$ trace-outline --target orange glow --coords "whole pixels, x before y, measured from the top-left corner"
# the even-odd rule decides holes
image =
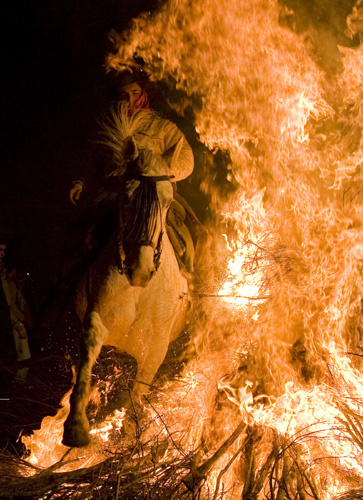
[[[44,467],[47,467],[51,465],[61,458],[67,450],[67,448],[61,444],[61,440],[63,429],[63,424],[69,412],[69,399],[71,391],[68,391],[63,398],[60,404],[61,408],[54,417],[48,416],[43,419],[41,429],[34,431],[33,435],[29,436],[23,436],[22,440],[30,454],[28,458],[30,463]]]
[[[210,209],[217,226],[210,228],[214,235],[219,297],[207,297],[202,302],[205,316],[190,327],[192,336],[182,373],[177,378],[165,382],[145,403],[144,413],[151,421],[143,436],[146,443],[153,436],[171,436],[185,450],[200,448],[209,457],[234,430],[241,420],[264,431],[256,451],[256,465],[262,467],[272,441],[272,430],[289,442],[295,439],[299,444],[300,458],[315,479],[321,500],[327,500],[355,485],[347,470],[363,478],[362,451],[343,423],[349,413],[362,420],[363,378],[362,374],[363,226],[362,182],[363,49],[343,49],[345,72],[328,77],[312,60],[302,38],[278,24],[279,6],[274,0],[199,1],[168,1],[155,15],[145,14],[134,20],[129,34],[115,38],[116,51],[108,57],[107,66],[119,69],[136,63],[134,55],[144,60],[152,80],[172,82],[187,96],[198,96],[203,105],[194,110],[196,127],[200,141],[212,151],[229,152],[238,189],[228,196],[220,196],[217,187],[205,181],[203,185],[211,200]],[[32,451],[32,462],[47,466],[63,453],[53,427],[44,422],[40,433],[22,440]],[[89,463],[103,459],[103,443],[110,431],[122,428],[124,416],[121,412],[116,423],[106,422],[103,430],[94,428],[90,450],[82,451]],[[242,445],[247,435],[242,434],[225,455],[215,464],[205,483],[205,490],[214,491],[220,472]],[[243,490],[242,460],[239,456],[239,473],[233,465],[223,475],[224,490],[232,491],[230,499],[240,498]],[[171,459],[177,451],[171,446],[165,452]],[[57,444],[49,443],[49,434],[55,435]]]

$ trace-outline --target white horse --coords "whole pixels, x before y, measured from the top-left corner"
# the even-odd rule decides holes
[[[70,413],[64,425],[63,443],[68,446],[86,446],[89,441],[89,424],[86,413],[90,389],[91,371],[103,345],[111,345],[135,358],[138,366],[137,379],[132,392],[133,396],[139,396],[147,390],[166,355],[169,343],[179,335],[185,326],[189,305],[187,280],[180,272],[177,260],[165,229],[167,211],[173,198],[173,189],[163,157],[147,150],[139,152],[131,136],[124,141],[122,152],[123,174],[114,177],[117,188],[119,222],[116,237],[109,241],[80,284],[76,300],[77,312],[83,323],[84,332],[82,337],[81,358],[76,382],[71,397]],[[174,155],[178,154],[179,146],[174,149]]]

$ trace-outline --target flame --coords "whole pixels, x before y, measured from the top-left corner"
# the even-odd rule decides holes
[[[324,385],[319,385],[309,390],[297,387],[291,382],[286,383],[284,394],[271,403],[267,408],[260,404],[253,406],[249,400],[241,401],[241,410],[248,413],[256,422],[276,429],[282,434],[302,443],[308,462],[318,458],[322,447],[327,456],[334,457],[335,462],[340,462],[342,469],[354,471],[361,477],[363,473],[363,465],[360,458],[361,450],[357,443],[348,438],[347,427],[341,424],[346,418],[347,412],[361,417],[362,377],[358,371],[352,368],[350,359],[339,351],[332,341],[327,349],[331,357],[330,361],[340,378],[338,387],[331,387]],[[345,490],[333,474],[328,479],[331,483],[327,486],[330,494],[338,494]]]
[[[42,421],[41,428],[37,430],[30,436],[22,436],[22,441],[28,451],[28,456],[27,458],[30,463],[46,467],[54,463],[64,455],[68,448],[62,445],[61,441],[63,430],[63,425],[68,415],[70,406],[69,402],[71,391],[68,391],[61,400],[60,407],[55,416],[47,416]],[[49,463],[49,450],[52,450],[51,454],[52,456]]]
[[[56,415],[43,418],[40,429],[34,431],[32,435],[28,436],[22,436],[21,439],[27,450],[27,461],[42,468],[46,468],[63,461],[65,463],[57,468],[64,472],[77,469],[81,467],[89,467],[98,463],[105,459],[108,455],[111,448],[111,442],[119,444],[121,437],[120,433],[123,427],[125,414],[125,410],[115,410],[112,414],[108,415],[104,422],[94,426],[90,431],[92,438],[90,445],[86,448],[78,449],[71,449],[62,444],[63,426],[69,412],[71,389],[64,396],[60,403],[60,407]],[[109,442],[108,451],[102,449],[102,443]],[[36,469],[29,469],[31,474],[35,474]],[[66,462],[63,457],[67,457]]]
[[[303,39],[278,24],[279,6],[272,1],[221,2],[206,0],[202,2],[169,2],[154,16],[139,16],[126,36],[115,39],[117,51],[109,56],[108,65],[117,69],[132,62],[134,55],[144,60],[152,78],[172,82],[188,96],[201,96],[202,107],[194,110],[196,129],[202,142],[211,150],[228,151],[232,164],[232,173],[241,187],[227,198],[222,198],[208,179],[202,185],[210,196],[215,219],[234,229],[233,234],[224,230],[226,245],[218,244],[216,260],[221,269],[220,302],[206,305],[209,322],[197,328],[191,349],[195,357],[188,365],[184,380],[188,390],[182,394],[190,407],[194,407],[205,424],[195,423],[191,435],[208,442],[212,449],[224,433],[217,425],[212,402],[218,398],[218,388],[241,412],[242,417],[290,437],[312,426],[322,434],[335,426],[340,411],[336,402],[348,397],[351,387],[332,380],[328,358],[341,378],[354,371],[351,365],[342,367],[342,355],[334,354],[329,342],[333,340],[339,352],[359,351],[359,331],[363,285],[361,269],[362,213],[360,196],[361,106],[362,50],[344,49],[345,72],[330,78],[312,61]],[[305,460],[322,453],[344,457],[351,453],[350,443],[341,441],[333,432],[318,445],[310,439]],[[327,468],[330,478],[321,492],[328,497],[348,486],[349,480]],[[223,424],[230,430],[238,417],[223,407]],[[167,395],[175,403],[183,386],[171,384]],[[356,372],[357,398],[362,396],[362,378]],[[191,413],[185,408],[179,412],[180,421],[186,422]],[[359,460],[354,469],[361,475]]]
[[[313,473],[321,499],[329,499],[356,484],[346,471],[354,471],[355,477],[363,478],[360,442],[351,427],[363,417],[360,409],[363,393],[361,350],[363,279],[362,139],[363,107],[363,49],[343,49],[345,70],[339,75],[327,75],[312,59],[303,38],[279,24],[279,4],[273,0],[201,1],[178,0],[165,3],[156,13],[139,15],[127,33],[112,36],[116,48],[107,58],[108,68],[121,69],[143,59],[151,78],[175,87],[186,100],[201,103],[194,108],[195,128],[201,141],[213,154],[217,149],[228,154],[237,188],[225,196],[212,181],[212,173],[208,169],[202,187],[209,195],[212,226],[215,236],[215,262],[220,280],[219,297],[207,298],[203,303],[205,316],[191,327],[192,337],[183,371],[178,378],[165,382],[144,409],[152,421],[144,435],[169,435],[185,449],[201,448],[211,455],[234,430],[240,419],[265,430],[256,450],[259,468],[269,453],[272,431],[298,445],[305,468]],[[243,490],[243,461],[242,457],[227,467],[247,438],[243,433],[218,462],[206,479],[206,491],[216,488],[222,470],[224,491],[232,491],[230,499],[240,498]],[[108,422],[99,434],[107,439],[114,424]],[[166,451],[173,457],[173,448]]]
[[[123,410],[116,410],[104,420],[104,422],[98,426],[90,430],[90,434],[98,436],[103,440],[101,441],[107,442],[109,439],[111,431],[121,431],[123,425],[123,421],[127,410],[121,409]]]
[[[264,275],[261,264],[258,271],[255,270],[243,272],[251,261],[254,257],[256,248],[252,248],[252,255],[250,246],[242,245],[238,240],[236,245],[237,249],[235,250],[228,244],[227,235],[223,235],[226,239],[228,248],[232,255],[228,263],[228,275],[218,293],[218,294],[226,302],[232,305],[232,310],[235,308],[239,309],[248,306],[252,308],[251,301],[255,301],[255,307],[263,302],[266,297],[261,297],[261,290],[263,287]],[[258,312],[252,318],[258,319]]]

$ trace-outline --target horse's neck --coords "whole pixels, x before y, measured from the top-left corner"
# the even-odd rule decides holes
[[[167,232],[165,228],[163,235],[162,243],[161,264],[164,260],[169,262],[173,260],[172,258],[173,256],[175,257],[174,251],[168,236]],[[176,262],[176,257],[175,260]]]
[[[162,250],[160,262],[160,266],[164,267],[169,266],[176,270],[178,272],[180,272],[179,267],[179,265],[173,248],[169,238],[167,234],[167,231],[165,230],[163,235],[162,246]]]

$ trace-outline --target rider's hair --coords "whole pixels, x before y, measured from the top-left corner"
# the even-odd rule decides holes
[[[120,99],[122,92],[122,88],[133,83],[138,83],[146,92],[148,94],[149,100],[153,101],[156,91],[155,84],[149,80],[149,77],[146,72],[140,69],[130,71],[132,70],[126,70],[119,72],[113,72],[108,75],[108,88],[106,91],[107,97],[109,101],[117,101]]]

